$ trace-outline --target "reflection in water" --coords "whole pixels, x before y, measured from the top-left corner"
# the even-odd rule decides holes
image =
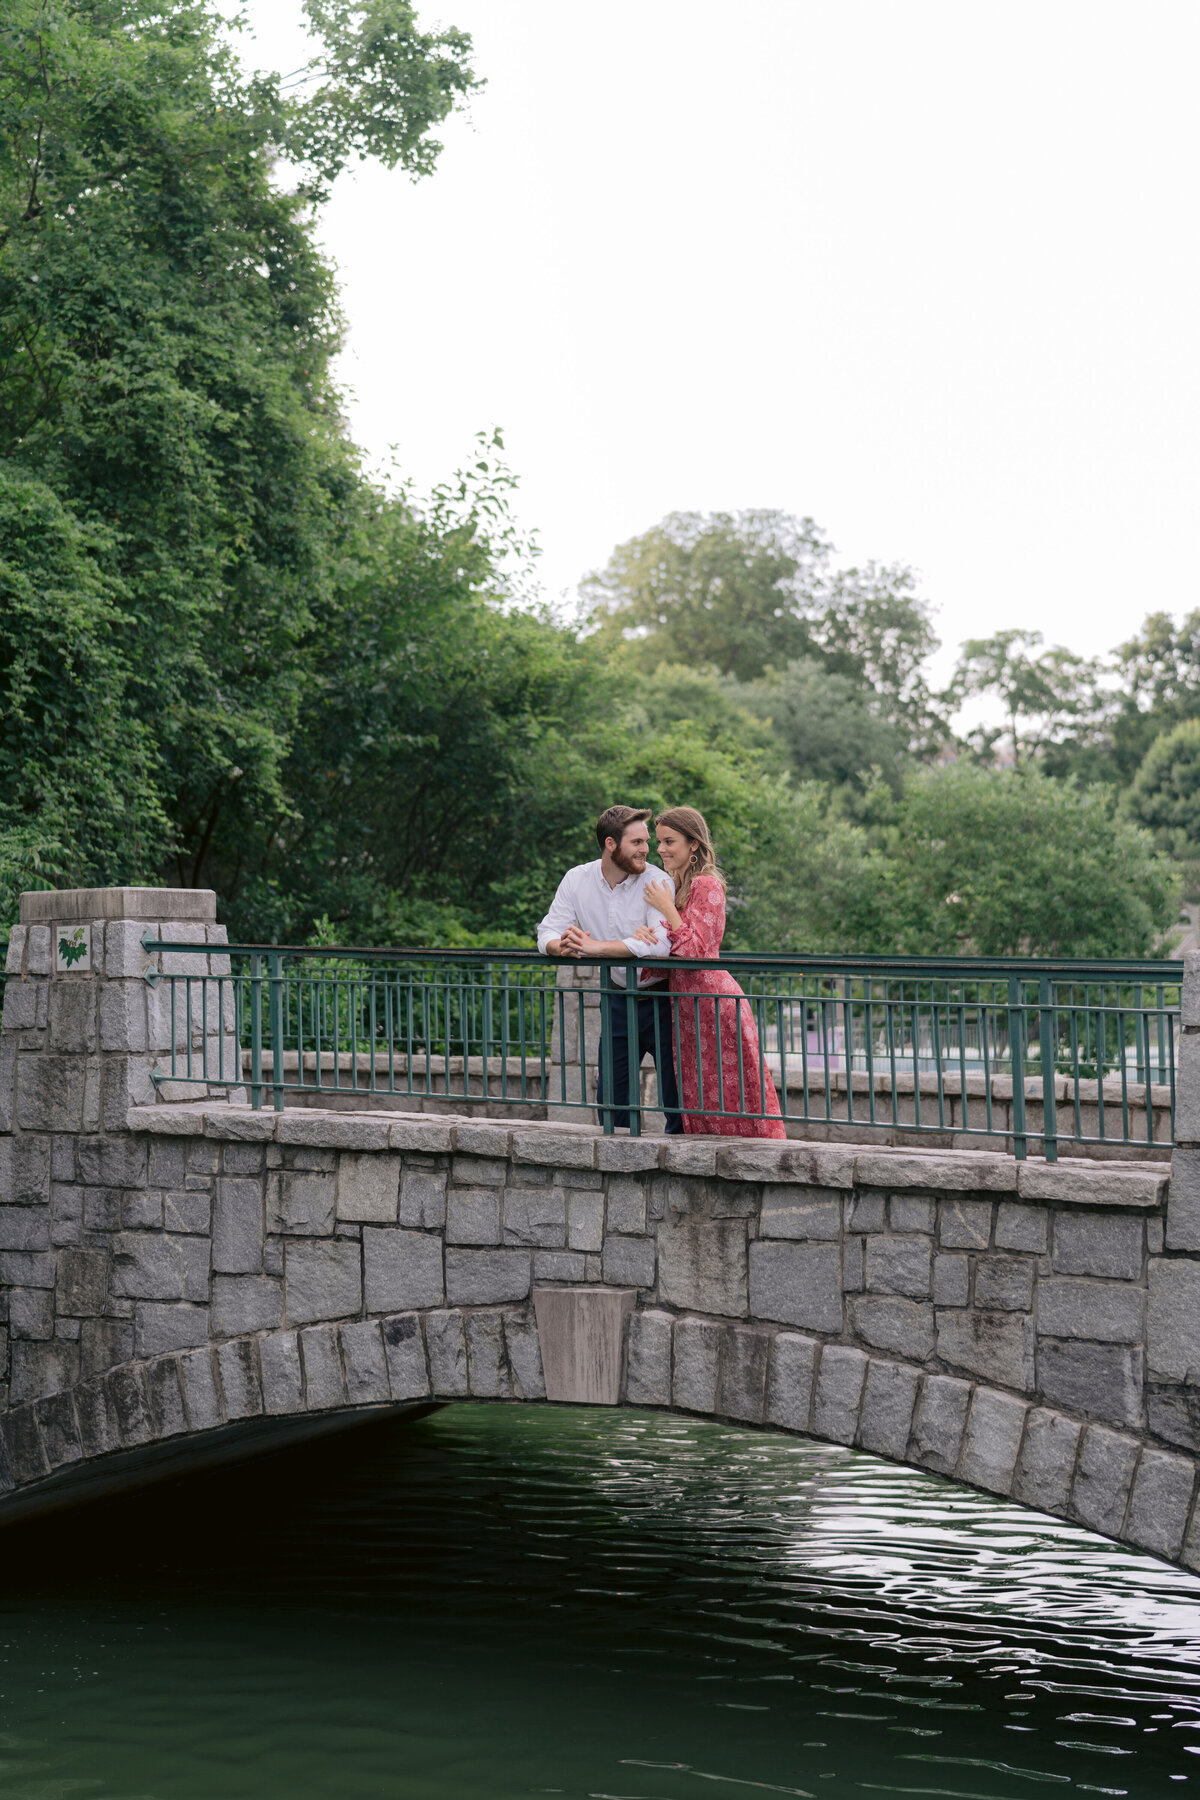
[[[4,1532],[0,1640],[0,1797],[115,1800],[472,1800],[555,1794],[578,1800],[718,1800],[718,1796],[883,1794],[1002,1800],[1059,1792],[1153,1797],[1200,1789],[1200,1583],[1073,1527],[835,1447],[678,1418],[624,1412],[460,1406],[414,1424],[371,1429]]]

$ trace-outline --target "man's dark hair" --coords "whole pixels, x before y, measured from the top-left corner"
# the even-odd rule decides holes
[[[600,816],[596,825],[596,836],[602,853],[607,839],[611,837],[619,850],[626,830],[632,823],[650,820],[650,809],[639,809],[622,805],[615,805],[606,809]]]

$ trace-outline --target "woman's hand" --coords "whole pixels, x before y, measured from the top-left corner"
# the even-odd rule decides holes
[[[643,925],[632,934],[636,940],[651,945],[658,941],[658,935],[652,927]]]
[[[675,904],[674,887],[667,879],[648,883],[643,891],[647,901],[664,915],[670,929],[677,929],[681,923],[681,917]]]

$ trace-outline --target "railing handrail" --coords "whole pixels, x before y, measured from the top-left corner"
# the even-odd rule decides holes
[[[843,955],[773,952],[727,952],[716,958],[639,958],[632,956],[549,956],[535,950],[497,948],[458,948],[303,946],[261,943],[229,944],[169,942],[147,937],[142,941],[146,952],[272,955],[293,957],[399,959],[468,964],[501,961],[536,966],[655,966],[717,970],[730,967],[796,970],[817,973],[907,973],[992,976],[1026,975],[1031,979],[1061,972],[1078,980],[1090,975],[1152,980],[1171,983],[1183,980],[1183,960],[1010,957],[935,957],[850,953]]]

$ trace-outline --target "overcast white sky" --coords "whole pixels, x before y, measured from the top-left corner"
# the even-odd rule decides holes
[[[377,458],[395,444],[402,465],[426,488],[466,460],[476,430],[500,423],[521,485],[517,510],[542,544],[541,581],[554,597],[670,510],[775,507],[816,518],[847,562],[874,557],[917,567],[949,653],[963,637],[1021,624],[1087,653],[1111,649],[1152,609],[1200,606],[1196,551],[1200,400],[1200,236],[1196,231],[1200,9],[1193,0],[738,0],[606,0],[418,0],[418,19],[469,30],[488,86],[448,128],[437,173],[422,184],[366,166],[340,179],[320,232],[339,269],[351,334],[342,365],[356,438]],[[248,61],[291,70],[304,58],[299,0],[249,0]]]

